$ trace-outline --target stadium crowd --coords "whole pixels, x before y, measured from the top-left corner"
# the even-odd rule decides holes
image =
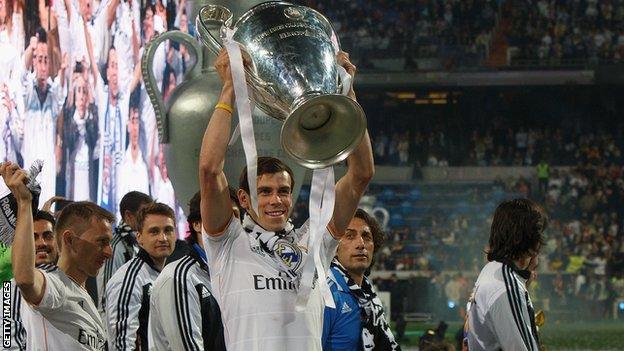
[[[36,3],[22,0],[1,0],[0,5],[0,46],[1,50],[0,85],[2,100],[0,107],[0,124],[2,139],[0,158],[29,167],[36,158],[44,161],[43,173],[40,178],[44,191],[41,196],[42,201],[53,195],[60,195],[74,201],[93,200],[115,213],[122,195],[131,190],[143,191],[176,209],[175,197],[158,140],[156,117],[141,76],[140,59],[147,42],[156,35],[175,28],[188,33],[191,19],[186,16],[186,1],[152,2],[118,1],[61,1]],[[167,42],[156,50],[153,68],[158,87],[166,98],[181,80],[191,57],[183,46]]]
[[[511,63],[517,63],[549,65],[588,63],[592,64],[621,62],[624,58],[624,29],[622,25],[624,18],[624,3],[619,1],[597,0],[574,1],[546,0],[530,1],[508,0],[501,7],[501,17],[510,21],[510,28],[507,37],[508,44],[517,49]]]
[[[587,318],[602,319],[617,316],[614,307],[624,295],[624,219],[620,211],[624,203],[624,182],[621,176],[621,168],[608,169],[603,166],[586,165],[576,168],[555,168],[551,172],[546,193],[539,192],[538,179],[511,178],[493,182],[488,190],[472,190],[470,205],[476,208],[469,213],[458,208],[435,207],[415,225],[410,224],[409,215],[401,215],[403,206],[417,207],[419,204],[387,206],[394,219],[389,221],[387,244],[376,259],[376,269],[382,271],[407,271],[422,277],[429,277],[432,293],[420,295],[432,300],[434,308],[427,311],[447,316],[447,304],[452,301],[454,306],[460,306],[465,299],[483,262],[491,218],[483,215],[479,204],[497,202],[499,198],[527,197],[542,201],[551,217],[540,259],[538,279],[531,287],[537,306],[553,313],[554,318]],[[415,278],[408,278],[396,287],[389,288],[398,278],[380,275],[378,284],[392,291],[398,302],[413,299],[410,292],[420,284]],[[393,310],[393,314],[424,311],[422,310]],[[598,306],[591,309],[587,306]]]
[[[349,1],[331,0],[303,0],[302,3],[318,10],[330,19],[339,37],[344,48],[359,59],[355,63],[362,69],[375,69],[374,63],[369,59],[382,58],[405,58],[405,70],[419,69],[415,58],[438,58],[442,60],[444,68],[450,69],[460,63],[464,65],[478,65],[486,55],[492,29],[494,25],[497,8],[496,2],[488,0],[461,1],[447,0],[428,0],[415,2],[406,0],[390,1],[354,0]]]
[[[474,129],[465,133],[464,139],[469,141],[466,149],[458,148],[451,143],[443,130],[424,132],[417,131],[387,134],[382,130],[373,135],[375,155],[380,164],[396,165],[447,166],[535,166],[542,160],[547,160],[557,166],[584,164],[604,164],[608,167],[615,167],[622,162],[622,139],[615,136],[614,130],[591,134],[558,128],[508,128],[489,128],[484,131]]]

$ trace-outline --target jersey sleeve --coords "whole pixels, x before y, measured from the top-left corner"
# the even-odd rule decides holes
[[[63,283],[56,275],[40,270],[38,271],[42,273],[45,280],[44,293],[41,302],[37,305],[33,305],[32,307],[37,310],[44,311],[51,311],[60,308],[64,304],[66,297],[65,285]]]
[[[137,336],[137,331],[139,327],[139,312],[141,305],[141,297],[142,291],[138,277],[138,269],[134,269],[131,263],[126,271],[119,271],[111,279],[106,287],[106,317],[109,340],[109,350],[125,350],[134,349]]]
[[[503,293],[491,305],[487,313],[490,326],[501,346],[504,345],[505,350],[516,351],[538,350],[537,344],[531,330],[526,304],[522,298],[515,299],[513,292],[509,294]]]
[[[222,235],[216,236],[211,236],[207,234],[202,225],[202,235],[209,266],[212,274],[218,274],[228,262],[235,241],[244,230],[239,220],[233,215]]]
[[[175,268],[174,275],[171,279],[167,279],[158,290],[153,292],[152,298],[155,307],[159,309],[160,319],[158,322],[162,327],[162,331],[169,344],[171,350],[204,351],[202,332],[202,321],[200,301],[200,297],[193,285],[193,280],[184,272],[189,270],[187,264],[180,264]],[[150,324],[153,318],[150,315]]]

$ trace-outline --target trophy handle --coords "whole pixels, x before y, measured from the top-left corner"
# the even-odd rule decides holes
[[[209,4],[201,8],[196,19],[196,27],[199,33],[199,38],[201,41],[213,54],[218,55],[223,46],[221,42],[210,33],[209,27],[216,26],[220,28],[222,34],[225,28],[226,27],[230,27],[232,23],[233,15],[229,9],[220,5]]]
[[[382,229],[386,229],[389,221],[390,219],[390,215],[387,209],[386,209],[382,207],[376,207],[372,209],[371,214],[376,218],[380,218],[381,222]]]
[[[152,64],[155,53],[160,44],[164,41],[169,39],[181,42],[186,45],[194,60],[192,64],[185,75],[185,81],[201,74],[201,67],[198,63],[202,62],[202,51],[200,46],[194,38],[187,34],[178,30],[174,30],[155,36],[147,45],[142,57],[141,66],[142,75],[147,93],[154,108],[159,136],[159,141],[166,144],[169,140],[168,135],[168,119],[162,95],[159,91],[157,85],[156,80],[153,73]]]
[[[233,17],[232,12],[226,7],[219,5],[210,4],[202,7],[199,12],[196,19],[196,27],[198,31],[198,38],[213,54],[218,55],[223,46],[220,40],[213,36],[209,29],[210,27],[219,26],[221,34],[224,38],[226,28],[231,28]],[[275,92],[272,86],[257,76],[254,71],[247,67],[245,67],[246,78],[254,90],[258,90],[262,94],[274,95]],[[242,56],[248,55],[245,48],[241,46]]]

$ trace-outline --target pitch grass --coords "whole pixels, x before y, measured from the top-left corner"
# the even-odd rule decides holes
[[[559,350],[586,350],[599,351],[624,350],[624,320],[614,320],[590,322],[581,321],[575,322],[548,323],[540,329],[541,341],[546,347],[548,351]],[[406,334],[407,340],[401,340],[400,345],[407,347],[417,347],[419,338],[428,329],[432,329],[436,327],[437,323],[409,323],[407,327]],[[461,326],[461,322],[448,322],[449,326],[446,335],[446,340],[455,345],[454,335]]]

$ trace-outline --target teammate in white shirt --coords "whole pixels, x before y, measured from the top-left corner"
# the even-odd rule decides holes
[[[189,203],[189,214],[187,220],[189,224],[189,231],[186,240],[189,247],[189,253],[178,260],[166,266],[154,283],[150,302],[149,329],[148,336],[150,349],[161,351],[167,350],[218,351],[225,350],[225,345],[220,310],[218,304],[211,291],[210,276],[201,234],[200,195],[198,191]],[[232,199],[233,208],[237,206],[237,199]]]
[[[43,269],[45,265],[55,264],[58,257],[58,252],[53,229],[55,223],[55,219],[50,213],[43,211],[36,211],[33,218],[33,222],[35,249],[35,263],[36,267]],[[5,349],[12,350],[26,350],[26,331],[22,323],[21,312],[22,300],[20,290],[16,287],[15,279],[11,279],[11,313],[10,317],[11,327],[11,333],[10,346]]]
[[[0,166],[0,173],[16,198],[18,206],[16,233],[12,248],[12,263],[16,283],[20,290],[25,303],[22,308],[22,319],[28,336],[26,345],[28,350],[104,350],[106,346],[106,335],[102,322],[92,299],[85,289],[85,282],[88,276],[95,276],[111,253],[110,242],[112,233],[111,226],[114,216],[91,202],[74,202],[64,208],[59,216],[55,229],[56,237],[61,253],[58,266],[50,266],[43,270],[35,269],[35,245],[33,236],[32,203],[32,195],[24,183],[28,181],[26,172],[14,164],[6,162]]]
[[[309,223],[294,231],[288,217],[292,204],[293,175],[289,168],[278,159],[260,156],[258,163],[257,191],[258,197],[258,214],[252,209],[246,169],[242,171],[238,194],[241,206],[248,212],[243,224],[234,218],[226,178],[222,168],[231,131],[232,116],[228,109],[220,107],[214,110],[203,139],[199,165],[201,197],[201,214],[204,232],[204,241],[210,269],[213,292],[220,306],[224,325],[227,350],[321,350],[322,321],[324,305],[318,288],[313,288],[304,313],[295,310],[300,264],[306,257],[309,237]],[[348,171],[336,184],[336,201],[333,217],[323,235],[322,258],[327,268],[336,250],[338,238],[342,236],[354,213],[360,198],[374,173],[374,167],[370,140],[367,132],[362,142],[347,159]],[[218,103],[232,106],[234,100],[233,85],[227,52],[223,49],[214,66],[224,84]],[[350,63],[346,53],[340,52],[337,61],[351,74],[355,74],[355,66]],[[349,97],[356,98],[352,88]]]
[[[152,203],[142,207],[137,218],[138,228],[137,240],[140,247],[138,255],[121,267],[112,277],[106,287],[106,316],[109,340],[109,350],[148,350],[148,328],[150,295],[153,283],[164,267],[166,259],[170,256],[175,247],[176,235],[174,211],[166,205],[161,203]]]
[[[503,202],[497,208],[494,214],[489,241],[489,248],[487,256],[489,262],[480,272],[468,304],[467,335],[468,346],[471,351],[509,350],[514,351],[540,351],[533,307],[527,289],[527,281],[538,264],[538,254],[543,243],[543,232],[548,224],[548,219],[542,207],[527,199],[517,199]]]
[[[139,249],[136,239],[136,235],[138,226],[137,221],[138,211],[145,205],[153,202],[153,199],[147,194],[136,191],[132,191],[124,195],[119,204],[121,219],[114,230],[111,243],[112,251],[112,256],[106,263],[104,267],[98,274],[97,279],[98,308],[104,320],[105,301],[104,294],[106,285],[114,273],[123,265],[135,257]]]

